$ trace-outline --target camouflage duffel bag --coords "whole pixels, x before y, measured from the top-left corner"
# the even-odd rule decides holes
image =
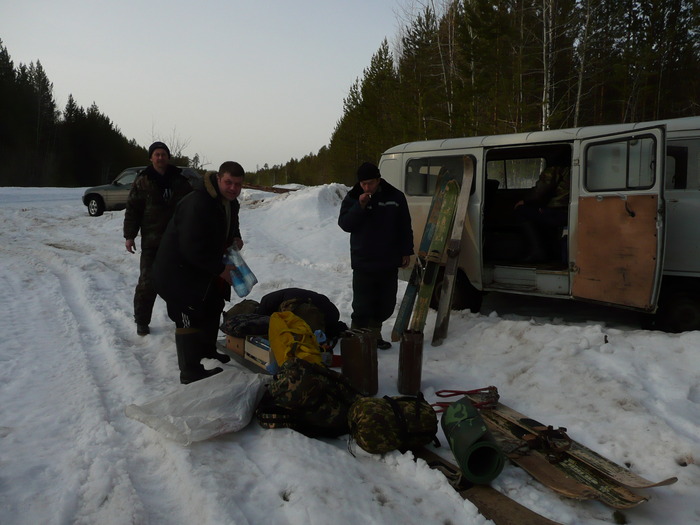
[[[348,421],[351,437],[366,452],[380,454],[395,450],[406,451],[426,445],[432,441],[439,445],[436,435],[438,428],[437,417],[433,408],[425,400],[421,392],[416,396],[404,396],[376,398],[361,398],[352,405],[348,414]]]
[[[348,410],[360,394],[345,377],[321,364],[312,363],[302,359],[292,358],[284,362],[274,376],[272,381],[266,385],[266,391],[256,410],[256,417],[262,428],[290,428],[302,433],[309,437],[336,437],[348,433]]]

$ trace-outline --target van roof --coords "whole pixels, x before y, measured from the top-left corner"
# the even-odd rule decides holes
[[[548,142],[560,142],[640,129],[657,126],[665,125],[668,132],[687,130],[700,130],[700,116],[635,123],[605,125],[519,133],[456,138],[411,142],[398,145],[387,149],[384,154],[391,154],[422,151],[445,150],[508,145],[517,144],[530,144]]]

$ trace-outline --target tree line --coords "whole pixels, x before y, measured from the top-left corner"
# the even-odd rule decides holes
[[[440,2],[425,0],[415,15],[408,17],[392,50],[385,39],[343,101],[343,112],[326,147],[299,160],[260,170],[255,174],[261,181],[318,183],[332,181],[353,184],[356,167],[366,160],[377,162],[382,152],[392,146],[411,141],[519,132],[683,117],[700,114],[700,3],[690,0],[621,1],[617,0],[451,0]]]
[[[300,183],[310,185],[332,182],[354,183],[355,168],[366,160],[377,162],[382,152],[393,145],[411,141],[553,129],[591,125],[655,120],[700,114],[700,3],[690,0],[416,0],[417,11],[405,14],[393,45],[384,40],[342,102],[344,108],[327,145],[303,157],[248,174],[251,181],[260,184]],[[87,110],[77,105],[71,95],[62,113],[56,108],[51,85],[39,62],[15,67],[0,40],[0,152],[4,161],[0,184],[27,186],[86,186],[110,180],[122,167],[143,164],[147,150],[125,137],[94,102]],[[197,155],[192,160],[181,154],[176,163],[199,168]]]
[[[94,102],[86,109],[78,105],[71,94],[62,112],[58,110],[53,94],[53,87],[40,62],[15,65],[0,39],[0,158],[3,166],[0,172],[0,186],[54,186],[75,187],[90,186],[109,182],[125,167],[147,164],[147,149],[126,138],[112,121],[102,113]],[[175,163],[188,166],[193,162],[172,148]]]

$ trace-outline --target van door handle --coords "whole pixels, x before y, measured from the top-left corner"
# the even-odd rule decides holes
[[[623,200],[626,211],[630,217],[635,217],[637,213],[629,207],[628,202],[627,195],[620,193],[615,193],[608,196],[616,196]],[[597,195],[596,200],[600,202],[604,199],[605,195]]]

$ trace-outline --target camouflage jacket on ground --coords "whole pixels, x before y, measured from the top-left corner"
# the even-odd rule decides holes
[[[159,175],[152,166],[147,167],[138,175],[133,184],[128,197],[124,219],[123,232],[125,239],[135,239],[140,231],[141,237],[141,250],[157,250],[163,233],[180,199],[190,192],[192,188],[187,178],[182,175],[180,169],[169,164],[164,176]]]

